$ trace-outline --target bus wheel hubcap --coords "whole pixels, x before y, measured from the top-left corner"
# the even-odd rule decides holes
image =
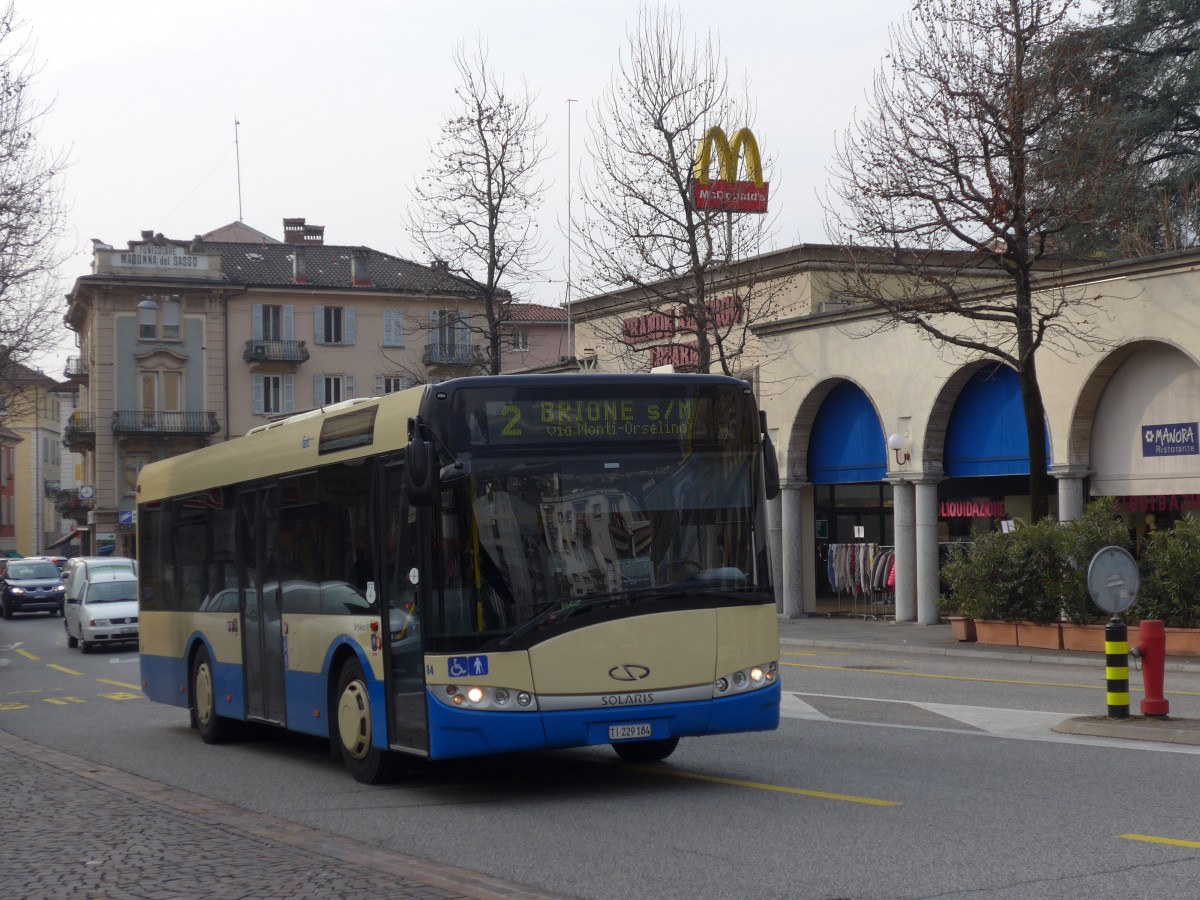
[[[338,708],[338,730],[343,745],[349,754],[358,760],[364,758],[370,749],[370,712],[365,687],[360,681],[352,681],[343,689]]]
[[[214,707],[212,681],[207,665],[202,665],[197,668],[195,691],[196,689],[196,699],[197,717],[201,723],[207,725],[212,717],[212,712]]]

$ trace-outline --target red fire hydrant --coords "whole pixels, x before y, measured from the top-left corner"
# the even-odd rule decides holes
[[[1139,643],[1130,649],[1130,654],[1136,659],[1141,659],[1145,696],[1141,703],[1141,714],[1148,716],[1168,716],[1169,704],[1164,695],[1165,647],[1166,643],[1164,622],[1160,620],[1141,620],[1139,627]]]

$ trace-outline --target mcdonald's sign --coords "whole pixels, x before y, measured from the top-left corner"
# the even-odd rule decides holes
[[[747,128],[738,129],[729,140],[719,126],[713,126],[705,133],[698,150],[692,182],[694,208],[699,210],[758,213],[767,213],[769,184],[763,180],[760,155],[753,133]],[[709,179],[713,148],[717,155],[717,179]],[[739,158],[744,155],[747,180],[738,181]]]

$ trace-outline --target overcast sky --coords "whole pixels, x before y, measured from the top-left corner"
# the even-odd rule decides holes
[[[457,42],[486,41],[492,66],[512,86],[526,79],[546,120],[548,197],[543,224],[551,251],[547,280],[523,298],[556,305],[565,297],[568,105],[570,99],[571,154],[578,165],[585,149],[591,105],[608,83],[639,5],[635,2],[519,2],[515,0],[415,2],[209,0],[203,4],[78,0],[15,0],[42,69],[34,88],[37,98],[54,103],[40,136],[46,147],[67,149],[73,164],[63,180],[73,255],[63,274],[65,287],[89,270],[91,237],[121,247],[147,229],[183,240],[239,219],[262,231],[281,239],[283,217],[302,217],[325,228],[326,243],[360,245],[411,258],[416,254],[401,224],[414,179],[427,168],[440,123],[451,108],[458,79],[450,57]],[[748,3],[690,0],[677,5],[690,32],[717,35],[734,84],[745,80],[758,107],[754,130],[762,151],[777,160],[771,179],[771,210],[778,216],[776,246],[826,241],[816,192],[823,190],[836,136],[848,125],[887,49],[888,27],[909,9],[908,0],[760,0]]]

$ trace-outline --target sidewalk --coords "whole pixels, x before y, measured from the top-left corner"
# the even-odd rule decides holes
[[[87,898],[91,900],[168,900],[277,898],[449,900],[454,897],[481,900],[554,900],[551,895],[455,867],[397,853],[225,803],[47,748],[0,731],[0,822],[4,822],[4,865],[0,871],[0,896],[16,898]]]
[[[1059,651],[990,645],[958,641],[952,637],[949,623],[922,625],[914,623],[897,623],[891,620],[841,616],[815,616],[808,618],[778,620],[781,647],[820,647],[909,653],[1090,667],[1104,673],[1105,654],[1073,651]],[[1056,732],[1094,736],[1200,745],[1200,719],[1171,718],[1159,719],[1132,715],[1121,720],[1098,716],[1085,716],[1069,719],[1054,728]],[[1200,673],[1200,658],[1167,657],[1165,671]],[[1132,710],[1138,709],[1136,701],[1131,704]]]

